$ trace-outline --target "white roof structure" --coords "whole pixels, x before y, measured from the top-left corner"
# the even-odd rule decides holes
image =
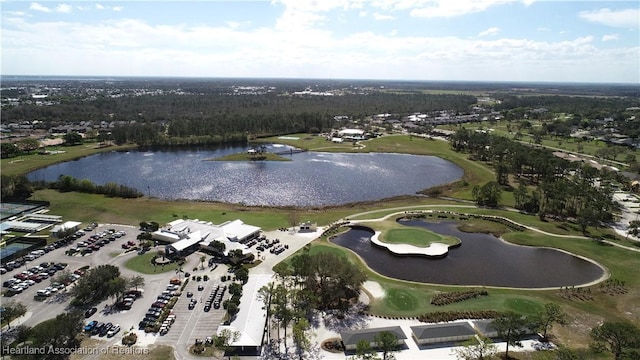
[[[81,225],[81,222],[71,221],[67,221],[60,225],[55,225],[51,231],[51,232],[56,233],[62,231],[64,231],[70,229],[75,228]]]
[[[341,136],[343,136],[348,135],[346,136],[352,135],[350,136],[357,135],[364,135],[364,130],[358,129],[344,129],[342,130],[341,130],[337,133]]]
[[[194,232],[189,234],[187,237],[172,244],[170,245],[177,251],[181,251],[190,247],[191,246],[196,244],[202,241],[201,235],[200,231],[196,231]]]
[[[27,232],[36,232],[41,230],[51,225],[52,224],[18,221],[8,221],[3,224],[6,224],[6,228],[16,231]]]
[[[258,347],[262,345],[267,313],[262,301],[258,299],[258,293],[259,289],[268,284],[274,275],[262,274],[258,275],[250,275],[248,281],[243,287],[243,293],[240,300],[239,310],[234,321],[230,325],[224,326],[219,326],[217,332],[218,336],[224,328],[233,331],[237,331],[241,334],[237,341],[233,342],[231,346],[238,347],[247,346]]]
[[[173,248],[179,251],[183,250],[197,243],[201,243],[204,247],[214,240],[224,242],[226,246],[226,252],[236,249],[240,249],[245,253],[249,252],[248,247],[238,242],[258,233],[262,229],[259,227],[245,224],[239,219],[216,225],[211,222],[197,220],[184,220],[180,219],[168,223],[166,227],[153,233],[153,238],[171,243]]]

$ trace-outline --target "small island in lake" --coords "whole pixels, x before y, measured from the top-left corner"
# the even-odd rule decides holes
[[[214,158],[207,160],[218,161],[291,161],[291,159],[279,155],[274,153],[267,152],[264,146],[249,149],[246,153],[237,153]]]

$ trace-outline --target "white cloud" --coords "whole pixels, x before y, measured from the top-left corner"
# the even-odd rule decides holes
[[[43,5],[33,2],[35,3],[31,3],[29,9],[32,10],[44,12],[51,12],[53,11],[49,8]]]
[[[118,12],[123,10],[123,7],[121,6],[113,6],[111,9],[114,11]]]
[[[453,36],[408,36],[392,31],[385,34],[374,32],[360,32],[342,36],[337,33],[305,27],[289,32],[287,28],[249,28],[228,23],[220,26],[200,25],[157,25],[137,19],[123,19],[85,23],[79,22],[33,22],[23,18],[12,18],[2,24],[3,35],[1,39],[3,74],[32,74],[35,68],[40,74],[113,75],[136,75],[278,77],[367,78],[457,80],[532,81],[623,81],[640,76],[637,64],[638,48],[599,48],[592,37],[580,37],[563,41],[538,41],[516,38],[465,38]]]
[[[501,30],[497,27],[491,27],[479,33],[478,36],[482,37],[487,36],[492,36],[497,35],[500,31]]]
[[[96,5],[95,3],[95,8],[98,10],[103,10],[107,8],[103,5],[98,3]]]
[[[536,29],[536,30],[540,32],[547,32],[551,31],[551,29],[547,27],[546,27],[541,26]]]
[[[619,38],[619,34],[607,34],[602,37],[601,41],[605,42],[609,41],[618,40]]]
[[[636,28],[640,27],[640,9],[636,8],[635,9],[613,10],[606,8],[602,8],[602,9],[590,11],[583,11],[579,13],[579,17],[585,20],[596,23],[612,27],[627,28]]]
[[[383,14],[376,12],[373,14],[373,18],[376,20],[394,20],[395,18],[394,16]]]
[[[439,17],[452,17],[484,11],[490,7],[500,5],[512,3],[521,3],[527,6],[534,2],[533,0],[372,0],[371,5],[376,8],[395,11],[404,10],[410,11],[411,16],[428,18]]]
[[[23,11],[3,11],[3,13],[12,16],[26,16],[27,14]]]
[[[56,7],[55,11],[57,12],[64,13],[71,13],[73,9],[73,8],[71,5],[67,4],[60,4]]]

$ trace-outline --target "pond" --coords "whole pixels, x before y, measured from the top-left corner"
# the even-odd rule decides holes
[[[527,288],[550,288],[586,284],[604,276],[604,269],[594,263],[579,257],[555,249],[521,246],[508,243],[490,234],[460,232],[456,227],[457,223],[449,221],[434,223],[417,220],[401,222],[405,225],[422,227],[440,234],[458,237],[462,242],[461,246],[450,249],[446,257],[437,259],[415,256],[397,256],[384,249],[371,244],[370,239],[374,232],[368,227],[356,226],[332,239],[333,243],[349,248],[360,256],[372,270],[382,275],[397,279],[436,284],[453,285],[468,285]]]
[[[221,147],[119,152],[108,152],[54,165],[31,172],[28,176],[30,180],[40,180],[55,181],[59,175],[69,175],[77,179],[88,179],[100,185],[112,182],[135,188],[146,195],[169,200],[179,199],[213,201],[269,206],[323,206],[375,200],[403,195],[409,195],[430,187],[455,181],[462,177],[464,171],[455,164],[437,157],[386,153],[334,153],[306,152],[284,155],[293,161],[205,161],[220,156],[247,151],[247,147]],[[287,146],[277,144],[269,146],[268,151],[287,151]]]

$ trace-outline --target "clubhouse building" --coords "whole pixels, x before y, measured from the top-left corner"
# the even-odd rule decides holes
[[[167,257],[186,255],[202,248],[207,248],[212,241],[219,241],[225,244],[225,255],[232,250],[239,249],[246,253],[251,252],[245,243],[259,236],[261,228],[243,223],[240,219],[228,221],[218,225],[209,222],[198,220],[188,220],[179,219],[169,223],[164,227],[152,233],[152,239],[166,243],[165,249]]]

